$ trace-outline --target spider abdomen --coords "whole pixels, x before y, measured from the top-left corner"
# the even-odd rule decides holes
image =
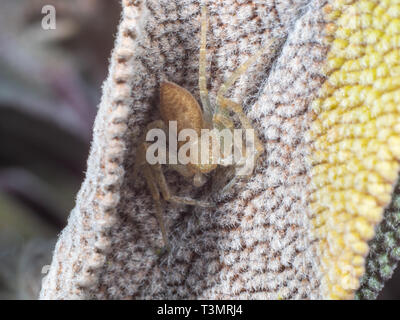
[[[200,136],[202,127],[204,128],[203,114],[199,104],[189,91],[172,82],[162,82],[160,89],[160,106],[161,118],[168,127],[169,121],[177,121],[177,130],[178,134],[182,129],[193,129]]]

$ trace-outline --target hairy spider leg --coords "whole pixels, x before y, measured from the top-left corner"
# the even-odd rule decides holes
[[[228,129],[233,132],[234,128],[234,124],[229,114],[226,109],[223,109],[213,116],[213,126],[219,130]],[[224,181],[226,177],[232,175],[234,169],[230,168],[232,169],[218,170],[215,176],[215,181]],[[219,192],[222,188],[223,193],[227,191],[226,185],[221,185],[219,182],[214,189],[214,186],[213,189],[215,192]],[[232,162],[227,163],[223,161],[226,160],[222,157],[220,160],[220,165],[224,167],[228,167],[232,165]],[[223,150],[224,146],[224,141],[221,141],[220,146],[220,150]],[[229,188],[233,185],[233,177],[230,181],[231,183]],[[234,144],[238,142],[233,141]]]
[[[207,10],[206,6],[201,6],[201,28],[199,60],[199,82],[200,98],[202,103],[203,109],[203,113],[204,119],[208,126],[211,126],[213,110],[212,110],[208,92],[207,88],[206,67],[206,46],[207,24]]]
[[[234,122],[230,119],[228,114],[224,112],[218,112],[216,115],[215,113],[212,120],[214,124],[214,127],[220,130],[227,128],[233,130],[234,128]]]
[[[241,105],[229,99],[223,97],[221,101],[221,105],[220,106],[224,109],[229,109],[238,115],[240,122],[242,127],[246,129],[253,129],[253,127],[250,122],[249,118],[245,114]],[[264,151],[264,148],[262,143],[256,134],[254,138],[255,140],[255,146],[257,151],[256,153],[258,158]]]
[[[163,218],[163,214],[161,204],[159,191],[156,182],[156,180],[150,167],[151,166],[144,166],[143,169],[143,173],[148,187],[150,191],[156,207],[156,215],[160,229],[161,229],[162,236],[165,247],[169,250],[169,244],[166,230]]]
[[[229,88],[233,85],[240,76],[245,73],[248,68],[265,52],[265,47],[262,47],[253,55],[249,58],[233,72],[227,80],[222,84],[217,93],[217,101],[215,111],[214,109],[213,123],[220,127],[222,126],[229,127],[228,124],[231,122],[228,118],[228,114],[226,109],[230,109],[237,114],[241,123],[244,128],[252,129],[250,122],[247,117],[243,111],[242,107],[234,102],[225,98],[224,96]],[[260,141],[256,135],[255,137],[255,141],[257,152],[256,151],[255,162],[262,153],[264,149]],[[235,175],[227,185],[222,189],[222,193],[223,193],[230,189],[237,180],[239,178]],[[219,110],[221,106],[223,110]]]
[[[164,243],[167,248],[169,244],[161,206],[160,191],[162,196],[165,201],[181,204],[197,206],[204,207],[212,207],[215,205],[212,203],[185,197],[172,195],[164,174],[162,170],[161,164],[158,163],[153,165],[147,164],[143,166],[143,172],[149,189],[156,206],[156,213],[158,222],[160,226],[161,231]],[[147,150],[149,144],[145,142],[142,149]],[[173,168],[178,170],[182,168],[180,168]]]
[[[157,184],[160,189],[164,199],[167,201],[184,204],[191,205],[195,205],[203,207],[210,207],[214,206],[214,204],[203,201],[192,199],[188,197],[182,197],[171,195],[171,193],[160,164],[149,165],[146,161],[146,164],[152,168],[154,177],[156,178]],[[179,173],[184,177],[190,177],[194,175],[185,165],[179,164],[166,164],[171,168]],[[152,122],[147,126],[147,130],[157,128],[167,132],[166,124],[161,120],[157,120]],[[149,143],[143,143],[145,151],[149,145]],[[162,152],[162,150],[158,150],[158,152]]]
[[[143,134],[140,136],[139,141],[141,142],[136,153],[136,157],[134,167],[133,176],[137,176],[141,167],[148,164],[146,160],[146,150],[144,147],[143,142],[146,141],[146,136],[149,130],[154,129],[161,129],[165,132],[167,132],[165,123],[161,120],[155,120],[157,121],[153,121],[147,125],[145,130]]]
[[[221,111],[226,110],[230,110],[238,116],[240,122],[242,127],[246,129],[253,129],[249,119],[245,114],[241,105],[221,96],[220,103]],[[256,150],[255,155],[254,162],[256,163],[261,154],[265,151],[262,143],[259,139],[255,133],[254,137],[254,141]],[[228,191],[236,182],[239,176],[235,175],[227,185],[222,189],[222,193]],[[214,121],[219,122],[220,117],[216,114],[214,117]]]
[[[182,204],[204,207],[214,207],[213,203],[197,200],[191,198],[172,195],[162,170],[161,164],[158,163],[153,165],[149,164],[146,160],[146,151],[150,144],[147,142],[142,142],[139,148],[135,168],[136,173],[139,167],[143,168],[143,173],[148,187],[156,206],[156,215],[161,231],[164,243],[168,251],[169,245],[166,228],[164,222],[160,196],[160,192],[164,200],[167,201]],[[185,177],[189,177],[193,174],[185,166],[178,164],[174,165],[170,165],[170,167]],[[151,122],[146,128],[146,131],[157,128],[166,131],[166,124],[161,120]],[[142,139],[145,140],[145,135]],[[160,149],[159,152],[163,152]]]
[[[240,76],[245,73],[248,68],[265,52],[265,47],[260,48],[255,54],[250,57],[232,73],[228,79],[221,85],[217,93],[217,100],[216,109],[218,109],[214,112],[217,113],[220,105],[221,103],[221,99],[225,97],[224,96],[229,88],[233,85]]]
[[[176,196],[171,194],[169,187],[166,181],[165,176],[163,172],[160,164],[156,164],[151,166],[159,188],[161,192],[163,197],[165,201],[173,202],[179,204],[183,204],[204,207],[211,207],[215,206],[215,204],[204,201],[193,199],[189,197]]]

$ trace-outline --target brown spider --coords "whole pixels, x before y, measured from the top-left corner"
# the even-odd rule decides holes
[[[211,108],[206,82],[206,54],[207,10],[203,5],[201,11],[201,34],[199,64],[199,81],[200,95],[203,111],[199,104],[190,92],[176,84],[171,82],[162,82],[160,89],[160,111],[162,120],[153,121],[147,127],[146,133],[151,129],[157,128],[168,132],[167,124],[171,121],[177,121],[177,131],[187,128],[195,130],[199,136],[202,129],[234,129],[234,123],[230,118],[229,112],[236,114],[242,127],[246,129],[252,129],[250,122],[244,113],[240,105],[224,97],[228,89],[249,67],[264,51],[264,48],[258,51],[237,69],[233,73],[219,89],[217,96],[215,109]],[[203,201],[171,194],[160,164],[150,165],[146,160],[146,152],[150,144],[142,141],[139,148],[135,165],[135,170],[141,169],[156,205],[157,217],[165,245],[168,250],[168,243],[167,234],[163,219],[160,198],[160,191],[164,200],[177,203],[205,207],[213,206],[213,204]],[[200,188],[207,180],[206,175],[217,168],[218,164],[214,161],[209,164],[191,163],[185,164],[168,164],[171,168],[186,178],[193,179],[193,185]],[[254,141],[255,150],[254,163],[264,150],[261,142],[255,134]],[[223,190],[227,190],[233,185],[236,175]]]

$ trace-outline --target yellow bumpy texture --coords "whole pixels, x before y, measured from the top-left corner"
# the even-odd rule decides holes
[[[400,154],[400,0],[365,1],[333,0],[324,7],[327,22],[326,31],[328,40],[331,44],[324,71],[327,78],[312,106],[316,116],[309,133],[311,141],[311,186],[310,207],[313,217],[314,234],[318,241],[322,275],[321,284],[324,298],[339,299],[353,298],[361,277],[365,271],[365,259],[368,252],[368,242],[374,235],[375,226],[382,220],[384,208],[390,203],[394,185],[398,177]]]

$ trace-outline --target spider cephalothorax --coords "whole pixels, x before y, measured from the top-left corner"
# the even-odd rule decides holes
[[[154,121],[149,124],[146,131],[156,128],[168,132],[168,124],[172,121],[176,121],[178,133],[184,129],[192,129],[200,136],[203,129],[234,129],[234,122],[229,113],[235,114],[239,120],[241,127],[245,129],[252,129],[251,123],[244,113],[240,105],[224,97],[225,93],[261,54],[264,50],[260,50],[239,67],[218,90],[215,108],[211,106],[206,85],[206,38],[207,26],[206,9],[204,5],[201,9],[201,33],[199,67],[199,85],[202,108],[190,92],[176,84],[171,82],[162,82],[160,88],[160,106],[161,120]],[[136,163],[136,167],[141,167],[147,183],[157,207],[157,216],[165,245],[168,247],[167,235],[162,216],[160,197],[160,192],[164,200],[183,204],[210,207],[212,203],[186,197],[182,197],[171,194],[160,163],[150,165],[146,160],[146,151],[151,143],[143,141],[139,147]],[[221,159],[214,159],[208,163],[169,164],[170,167],[185,177],[192,180],[194,186],[198,187],[203,185],[207,180],[207,174],[214,170],[222,163]],[[254,140],[254,156],[255,162],[264,149],[256,134]],[[225,187],[224,192],[234,184],[235,178]],[[216,158],[222,157],[221,153],[217,153]]]

